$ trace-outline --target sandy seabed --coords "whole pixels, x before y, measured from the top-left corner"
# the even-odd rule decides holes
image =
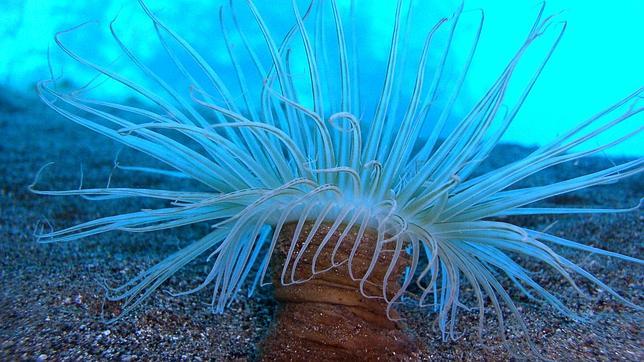
[[[0,95],[0,212],[0,360],[255,360],[259,352],[256,346],[268,329],[275,307],[270,286],[263,288],[252,298],[241,297],[222,315],[212,314],[205,304],[209,299],[208,291],[175,299],[163,290],[185,290],[199,283],[209,268],[207,264],[197,262],[177,274],[139,308],[115,324],[104,324],[101,314],[109,316],[119,312],[119,305],[104,302],[99,282],[104,280],[113,285],[121,283],[203,234],[207,225],[148,234],[110,233],[71,243],[39,244],[34,241],[33,233],[38,222],[47,218],[58,228],[118,212],[139,210],[156,204],[139,200],[90,202],[77,197],[66,198],[34,195],[27,190],[37,170],[46,162],[55,162],[44,175],[41,188],[66,189],[78,187],[81,163],[83,168],[85,187],[100,187],[105,185],[120,146],[56,115],[33,98],[20,96],[4,90]],[[511,291],[523,315],[533,342],[544,357],[561,361],[594,360],[644,361],[643,314],[621,304],[582,280],[579,285],[589,288],[592,300],[581,298],[559,278],[539,264],[522,260],[537,281],[564,298],[569,307],[589,317],[586,323],[578,323],[562,317],[551,308],[539,306]],[[509,317],[507,331],[510,348],[503,347],[492,316],[482,342],[476,337],[477,316],[466,314],[461,317],[459,340],[443,342],[434,322],[434,314],[410,306],[402,311],[410,328],[428,347],[425,360],[485,360],[534,359],[526,347],[525,338]],[[549,228],[550,233],[633,256],[642,256],[642,210],[624,214],[551,217],[518,217],[504,220],[540,230]],[[644,304],[643,267],[608,258],[564,250],[563,254],[598,276],[627,298],[640,305]],[[644,174],[613,184],[550,199],[546,205],[630,207],[637,204],[644,191]],[[527,184],[541,184],[595,170],[621,160],[599,157],[556,167],[528,180]],[[142,174],[129,175],[117,169],[112,178],[112,186],[176,187],[171,180]],[[483,167],[499,166],[525,155],[531,149],[502,144]],[[133,151],[122,150],[118,161],[124,165],[147,160]]]

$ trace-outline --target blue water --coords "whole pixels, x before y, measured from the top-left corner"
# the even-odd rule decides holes
[[[644,0],[623,0],[617,5],[604,5],[600,2],[552,0],[547,3],[546,14],[564,12],[557,17],[568,22],[566,33],[557,50],[504,139],[527,145],[543,144],[565,130],[644,85],[644,48],[640,45],[644,35],[641,19],[644,15]],[[163,52],[150,29],[150,23],[136,4],[122,0],[80,1],[29,1],[3,0],[0,25],[0,82],[19,90],[30,91],[37,80],[48,78],[47,54],[49,50],[53,72],[72,84],[81,85],[93,77],[93,72],[69,60],[55,45],[52,38],[55,32],[89,21],[87,26],[63,37],[65,44],[135,80],[140,76],[122,57],[108,30],[109,21],[119,15],[115,27],[125,43],[150,67],[162,71],[167,68]],[[483,94],[518,48],[538,11],[539,5],[531,1],[493,1],[471,0],[466,2],[466,9],[485,8],[485,21],[480,46],[465,85],[464,92],[455,105],[457,113],[464,114],[474,101]],[[218,11],[221,1],[150,0],[148,5],[178,33],[194,45],[215,68],[227,62],[219,39]],[[362,70],[362,97],[374,100],[380,88],[370,84],[380,80],[386,59],[395,5],[395,1],[360,1],[353,19],[361,41],[357,44],[363,60],[370,60]],[[453,72],[463,61],[465,50],[470,42],[476,11],[465,12],[454,45],[455,52],[448,58],[448,69]],[[287,1],[256,1],[272,29],[281,29],[292,24],[293,20]],[[451,15],[457,2],[427,1],[415,15],[417,23],[426,28],[444,15]],[[517,72],[518,83],[530,75],[546,47],[537,45]],[[638,137],[608,152],[614,155],[644,155],[644,138]],[[107,83],[95,91],[111,99],[128,98],[124,89]],[[419,49],[425,33],[412,29],[407,37],[409,49]],[[259,32],[247,34],[251,43],[262,42]],[[643,117],[637,116],[626,127],[634,127],[642,124]],[[241,11],[240,23],[251,22],[247,12]],[[518,94],[520,87],[510,87],[510,99]],[[624,131],[619,129],[606,135],[607,140]],[[348,1],[344,0],[338,2],[345,12],[348,8]],[[249,67],[250,63],[242,61],[242,66]],[[163,74],[170,80],[174,74]]]

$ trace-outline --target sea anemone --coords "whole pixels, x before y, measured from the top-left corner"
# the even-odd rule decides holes
[[[591,186],[611,183],[642,171],[644,159],[639,158],[587,174],[539,186],[523,187],[519,182],[547,168],[602,152],[641,133],[641,126],[602,143],[598,137],[641,112],[642,87],[517,161],[483,173],[479,168],[507,130],[564,33],[565,23],[545,16],[543,6],[521,46],[483,97],[453,127],[450,122],[481,34],[483,12],[471,11],[479,20],[462,69],[455,78],[445,75],[446,61],[464,6],[423,34],[424,43],[419,52],[408,51],[405,42],[414,5],[402,0],[397,2],[386,67],[375,102],[364,89],[377,87],[360,77],[362,65],[356,51],[356,30],[348,25],[355,7],[343,14],[336,1],[310,1],[305,8],[291,0],[289,17],[294,24],[279,36],[271,30],[252,0],[247,1],[247,10],[254,20],[253,30],[265,40],[260,46],[252,42],[238,20],[232,3],[220,11],[221,33],[226,47],[215,51],[227,55],[237,84],[231,83],[141,2],[174,69],[189,86],[176,88],[143,62],[119,39],[113,23],[109,27],[123,53],[147,78],[148,84],[138,83],[79,55],[61,41],[62,31],[55,41],[71,58],[130,89],[148,103],[117,103],[87,97],[88,86],[71,92],[59,88],[55,77],[37,84],[42,100],[62,116],[162,162],[166,168],[140,166],[121,169],[198,181],[202,185],[195,191],[112,187],[47,191],[31,185],[32,192],[48,195],[78,195],[89,199],[150,198],[166,201],[165,207],[105,217],[60,230],[38,229],[39,242],[67,242],[110,231],[148,232],[207,222],[211,228],[208,233],[117,288],[108,288],[107,299],[123,302],[123,314],[131,311],[181,268],[202,257],[212,266],[200,285],[174,295],[185,295],[210,287],[212,309],[221,314],[244,287],[251,296],[257,287],[273,282],[277,299],[285,304],[271,341],[289,341],[292,355],[312,350],[310,344],[297,349],[298,333],[325,345],[331,337],[338,357],[353,348],[364,357],[369,350],[415,352],[414,340],[389,333],[402,330],[396,308],[413,300],[434,314],[443,339],[454,338],[459,313],[465,310],[478,312],[482,331],[488,312],[496,316],[500,334],[505,333],[503,308],[507,308],[527,333],[507,285],[534,302],[550,305],[569,318],[582,319],[556,296],[540,285],[520,263],[530,258],[551,268],[582,295],[575,278],[583,278],[628,305],[639,309],[596,277],[554,250],[553,245],[612,257],[639,264],[643,261],[503,221],[507,216],[628,212],[636,209],[535,207],[538,201]],[[518,98],[508,102],[506,93],[523,54],[546,33],[549,45]],[[311,337],[314,328],[331,329],[329,318],[345,319],[343,343],[337,335]],[[350,330],[357,325],[356,317],[375,331],[358,345]],[[446,43],[436,47],[434,36],[440,30],[447,31]],[[268,341],[265,354],[282,346]],[[340,307],[339,315],[327,309]]]

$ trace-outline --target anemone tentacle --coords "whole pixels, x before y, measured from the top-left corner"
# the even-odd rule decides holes
[[[519,254],[549,266],[581,294],[575,274],[637,309],[602,281],[551,249],[551,244],[643,264],[641,260],[489,218],[510,215],[610,213],[637,211],[640,206],[625,209],[534,207],[536,201],[591,186],[614,182],[644,171],[644,159],[639,158],[595,172],[540,186],[511,188],[519,182],[544,169],[595,154],[641,134],[642,126],[583,152],[573,149],[596,141],[598,136],[642,114],[643,87],[518,161],[480,175],[474,172],[499,142],[558,45],[567,25],[545,15],[542,7],[524,41],[490,89],[445,138],[439,142],[475,55],[483,25],[482,11],[463,67],[455,82],[449,86],[443,71],[464,8],[462,3],[452,17],[441,19],[426,32],[419,56],[414,59],[414,79],[406,105],[400,104],[405,50],[404,35],[415,6],[404,0],[397,1],[386,69],[370,120],[365,118],[354,37],[337,2],[310,1],[305,8],[291,0],[293,22],[281,39],[271,31],[253,0],[247,0],[248,9],[264,42],[261,47],[249,42],[232,2],[220,9],[221,31],[238,90],[230,87],[195,49],[167,26],[140,0],[161,44],[178,73],[191,84],[190,89],[176,89],[137,57],[118,36],[115,21],[109,24],[113,38],[132,64],[157,87],[154,91],[75,53],[64,44],[62,36],[73,29],[59,33],[55,41],[70,57],[121,84],[148,101],[150,106],[120,104],[86,97],[83,90],[68,93],[57,88],[55,79],[40,82],[37,88],[45,104],[70,120],[159,160],[166,169],[136,165],[119,167],[126,172],[147,172],[196,180],[204,187],[203,191],[162,190],[137,188],[101,188],[49,191],[36,188],[40,172],[30,189],[38,194],[62,196],[76,195],[95,200],[138,197],[169,201],[168,207],[100,218],[61,230],[39,231],[36,237],[43,242],[69,241],[111,231],[145,232],[207,222],[215,229],[118,288],[109,289],[108,299],[125,301],[124,314],[137,306],[176,271],[205,254],[212,267],[200,284],[175,296],[188,294],[212,287],[211,308],[221,313],[248,283],[249,294],[262,285],[281,231],[288,224],[296,224],[281,272],[282,285],[298,284],[346,263],[350,274],[365,297],[383,299],[391,308],[410,298],[434,311],[444,340],[455,337],[459,311],[478,310],[481,334],[489,303],[503,332],[502,304],[507,306],[525,328],[513,300],[497,278],[504,274],[516,289],[531,300],[551,305],[566,316],[581,319],[556,296],[538,284],[511,255]],[[517,100],[506,107],[506,92],[526,51],[549,32],[555,35]],[[378,233],[366,273],[357,273],[353,260],[366,230]],[[391,256],[381,280],[382,295],[368,294],[374,268],[384,254]],[[294,79],[292,58],[294,51],[302,53],[306,77]],[[434,54],[434,35],[445,27],[448,34],[446,45]],[[308,276],[300,279],[296,273],[308,252],[313,252]],[[403,261],[408,269],[400,285],[390,282],[394,271]],[[476,305],[465,306],[461,293],[470,284]],[[436,117],[431,111],[443,91],[446,107]],[[176,52],[182,51],[197,68],[198,76],[185,63]],[[352,251],[344,258],[338,251],[344,242]],[[431,56],[439,62],[432,75],[428,66]],[[254,69],[243,69],[239,59],[249,59]],[[329,24],[321,20],[326,8],[333,15]],[[330,251],[329,264],[319,256]],[[321,236],[321,243],[311,243],[314,235]],[[432,126],[427,138],[420,130]],[[311,32],[312,21],[319,29]]]

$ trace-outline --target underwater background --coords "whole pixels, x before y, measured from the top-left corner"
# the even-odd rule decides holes
[[[52,34],[89,21],[86,26],[62,37],[67,45],[137,79],[126,60],[118,57],[118,46],[110,39],[109,22],[117,16],[115,26],[122,38],[147,64],[164,69],[162,52],[142,11],[131,0],[35,1],[4,0],[0,5],[0,206],[0,306],[0,360],[94,359],[135,360],[157,359],[176,360],[251,360],[257,356],[256,345],[269,325],[275,305],[269,288],[262,288],[257,296],[235,302],[225,314],[215,315],[202,305],[203,296],[197,295],[177,299],[159,291],[145,305],[116,325],[104,325],[100,313],[116,314],[118,307],[103,303],[97,279],[116,285],[150,266],[204,230],[185,228],[160,233],[128,235],[110,233],[72,244],[36,245],[33,235],[37,221],[46,218],[64,226],[142,206],[132,201],[90,203],[78,198],[48,198],[26,191],[39,167],[54,160],[56,169],[43,183],[54,189],[77,187],[81,163],[86,184],[103,184],[112,170],[114,158],[120,147],[58,116],[38,101],[33,84],[50,76],[50,71],[74,87],[93,81],[94,73],[68,59],[55,45]],[[484,165],[484,169],[505,165],[644,85],[644,25],[644,1],[628,0],[612,2],[548,0],[548,12],[566,11],[559,16],[569,24],[564,38],[501,145]],[[525,303],[522,308],[532,336],[545,356],[559,360],[617,359],[639,361],[644,359],[641,328],[642,314],[605,297],[577,306],[572,292],[552,279],[543,285],[567,297],[572,307],[592,316],[588,323],[578,324],[562,318],[553,310]],[[486,17],[480,47],[465,85],[464,95],[455,106],[464,113],[493,82],[529,30],[539,5],[534,1],[470,1],[466,1],[466,8],[484,8]],[[641,216],[636,212],[618,215],[514,217],[516,222],[620,253],[642,256]],[[149,6],[215,66],[224,61],[218,55],[218,9],[223,1],[149,1]],[[500,360],[512,357],[490,333],[489,350],[483,350],[475,335],[476,318],[464,317],[462,339],[444,344],[422,310],[407,310],[408,322],[434,353],[428,358],[460,360]],[[359,46],[364,58],[374,59],[372,74],[366,69],[362,79],[379,78],[386,61],[388,44],[380,39],[390,33],[394,1],[362,1],[354,23],[369,36]],[[644,177],[640,174],[613,185],[597,187],[550,199],[545,205],[606,205],[623,209],[637,205],[644,189]],[[640,306],[644,300],[642,268],[591,255],[576,256],[574,251],[563,252]],[[628,158],[644,155],[644,136],[639,136],[594,158],[549,169],[530,182],[541,183],[603,168]],[[197,283],[206,266],[198,263],[169,280],[168,289],[181,289]],[[426,2],[428,23],[452,12],[458,2],[433,0]],[[137,101],[121,87],[106,82],[91,91],[113,100]],[[171,187],[172,180],[146,174],[129,181],[138,187]],[[273,1],[257,0],[260,10],[279,27],[284,11]],[[120,155],[121,162],[135,164],[139,156],[132,151]],[[458,69],[464,54],[454,53],[448,66]],[[518,70],[518,77],[530,77],[530,56],[526,68]],[[456,40],[455,49],[469,41],[466,35]],[[412,48],[423,42],[421,36],[409,40]],[[523,337],[514,334],[510,339],[518,341]]]
[[[547,2],[547,12],[558,14],[568,25],[562,41],[514,122],[504,137],[505,141],[531,146],[544,144],[561,132],[640,87],[644,79],[644,48],[641,44],[644,37],[644,0],[622,0],[615,2],[572,0],[553,0]],[[54,74],[78,86],[95,76],[91,70],[70,60],[54,43],[53,34],[87,22],[86,26],[62,37],[66,46],[92,56],[134,80],[142,75],[132,73],[132,66],[123,56],[109,33],[109,24],[114,18],[116,31],[126,44],[152,69],[163,69],[164,50],[155,39],[147,18],[134,1],[115,0],[59,1],[24,0],[5,0],[0,7],[0,84],[22,92],[32,93],[35,82],[49,77],[47,58],[49,52]],[[538,1],[497,1],[467,0],[465,4],[466,9],[485,9],[485,18],[480,45],[465,84],[465,97],[472,102],[480,97],[497,77],[505,63],[518,48],[540,6]],[[178,33],[191,43],[216,70],[228,61],[219,34],[219,8],[229,0],[154,0],[147,4]],[[369,67],[364,67],[362,81],[368,82],[378,78],[384,68],[389,44],[386,40],[392,26],[395,1],[357,1],[353,27],[367,36],[359,42],[358,49],[369,62]],[[430,0],[419,2],[427,11],[422,11],[423,20],[432,25],[440,16],[449,16],[460,1]],[[454,44],[455,53],[447,61],[454,69],[463,62],[467,46],[471,40],[471,29],[466,14]],[[277,22],[270,27],[286,26],[284,8],[289,2],[257,1],[261,12]],[[635,140],[608,150],[609,155],[644,155],[644,135]],[[528,57],[527,65],[518,69],[516,78],[528,77],[534,69],[531,59],[536,62],[544,50],[537,48]],[[118,99],[129,96],[123,88],[106,83],[97,90]],[[424,32],[418,31],[408,40],[412,48],[422,46]],[[472,103],[461,100],[456,105],[464,113]],[[253,20],[241,15],[239,21],[242,25]],[[338,1],[340,8],[348,8],[350,1]],[[261,42],[261,36],[255,33],[250,42]],[[616,132],[608,133],[598,140],[610,139]],[[380,88],[371,87],[375,99]]]

